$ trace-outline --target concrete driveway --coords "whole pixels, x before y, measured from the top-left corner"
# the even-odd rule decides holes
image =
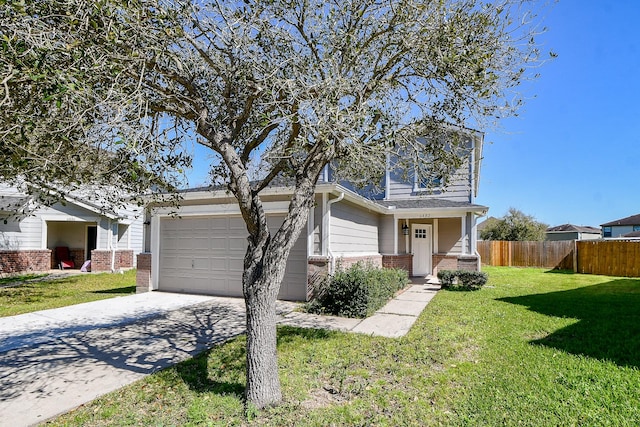
[[[33,425],[70,410],[99,396],[124,386],[160,369],[170,366],[243,332],[245,327],[244,300],[238,299],[151,292],[0,319],[0,426]]]

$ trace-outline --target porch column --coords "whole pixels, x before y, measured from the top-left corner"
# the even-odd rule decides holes
[[[461,216],[461,228],[462,246],[461,250],[462,254],[469,254],[469,247],[468,236],[466,232],[466,214]]]
[[[405,253],[408,254],[410,253],[410,247],[409,243],[411,234],[411,230],[410,230],[408,235],[404,235],[404,233],[403,232],[403,236],[405,240]],[[409,226],[409,220],[407,219],[405,219],[405,224],[408,228]]]
[[[398,237],[399,219],[394,216],[394,222],[393,220],[394,225],[393,236],[394,242],[393,251],[394,255],[398,255]]]
[[[438,233],[439,227],[437,218],[433,218],[433,245],[432,252],[435,254],[439,253],[439,240]]]

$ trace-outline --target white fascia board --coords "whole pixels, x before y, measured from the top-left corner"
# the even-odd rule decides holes
[[[394,215],[400,219],[437,218],[460,217],[470,212],[468,209],[454,208],[441,208],[437,209],[425,208],[419,208],[417,209],[401,209],[395,210]]]
[[[241,215],[240,209],[237,203],[232,204],[198,205],[182,206],[178,208],[164,207],[152,208],[152,216],[194,216],[217,215]],[[279,213],[277,214],[287,213],[289,208],[289,201],[282,201],[280,202],[266,202],[263,204],[265,213],[270,214]]]
[[[331,193],[338,196],[344,192],[344,200],[348,201],[377,213],[384,214],[388,214],[393,213],[386,208],[366,198],[359,195],[351,190],[344,187],[338,184],[322,184],[316,186],[316,193]]]
[[[67,202],[71,203],[98,214],[109,219],[113,220],[118,219],[118,216],[107,212],[101,211],[101,209],[93,205],[86,203],[74,198],[69,197],[65,195],[64,198]]]
[[[231,192],[225,189],[221,189],[217,190],[207,190],[179,193],[182,200],[195,200],[225,198],[233,198],[234,196]],[[294,187],[267,187],[259,192],[260,196],[283,195],[291,195],[294,191]]]

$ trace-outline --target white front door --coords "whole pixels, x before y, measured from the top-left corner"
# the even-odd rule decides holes
[[[411,238],[413,257],[413,276],[426,276],[432,274],[432,226],[425,224],[412,224],[412,238]]]

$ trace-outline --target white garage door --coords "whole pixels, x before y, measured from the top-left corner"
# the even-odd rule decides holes
[[[247,244],[247,234],[243,219],[239,216],[231,217],[223,216],[164,218],[160,220],[160,244],[158,289],[166,291],[205,294],[223,296],[242,296],[242,284],[243,262]],[[279,298],[289,300],[306,300],[307,268],[307,251],[306,234],[303,232],[291,251],[280,292]],[[268,216],[269,227],[274,231],[280,226],[283,216]]]

